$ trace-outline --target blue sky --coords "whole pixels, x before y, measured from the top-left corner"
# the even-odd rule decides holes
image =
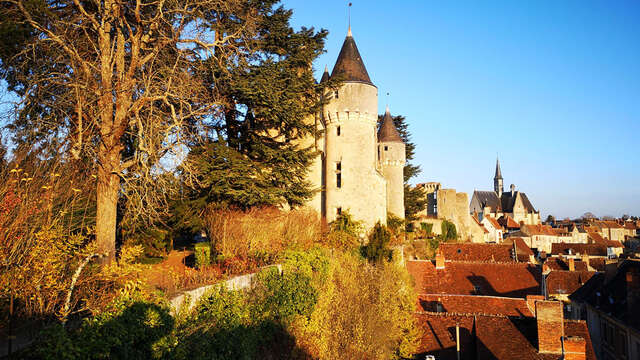
[[[472,193],[474,189],[491,190],[496,154],[499,154],[506,188],[512,183],[525,192],[543,215],[578,216],[589,210],[597,215],[640,214],[640,1],[353,1],[351,20],[353,34],[371,78],[379,90],[379,110],[383,112],[388,91],[391,113],[406,115],[417,148],[416,161],[424,170],[413,182],[440,181],[444,187]],[[294,10],[293,25],[328,29],[327,53],[318,59],[315,68],[319,78],[326,64],[331,70],[347,31],[347,1],[286,0],[283,5]]]

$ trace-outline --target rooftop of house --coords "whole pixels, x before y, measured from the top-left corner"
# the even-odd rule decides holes
[[[586,254],[592,256],[607,256],[607,246],[600,244],[592,244],[570,243],[552,243],[551,254]]]
[[[536,225],[529,225],[523,224],[520,228],[523,233],[530,236],[537,235],[544,235],[559,236],[560,234],[553,228],[549,225],[544,225],[540,224]]]
[[[427,260],[409,260],[406,267],[415,280],[417,294],[447,294],[495,296],[524,298],[528,295],[541,295],[541,282],[542,274],[540,268],[528,263],[504,263],[469,261],[442,261],[442,268],[437,268],[435,262]]]
[[[526,213],[535,213],[537,212],[524,192],[516,191],[510,192],[512,191],[503,192],[501,197],[494,191],[480,191],[476,190],[473,195],[479,202],[482,207],[489,207],[495,212],[499,212],[512,213],[516,200],[519,195]]]
[[[522,317],[523,316],[534,316],[535,309],[531,309],[524,298],[514,298],[490,296],[470,295],[427,294],[418,295],[419,309],[426,312],[443,312],[463,314],[498,315]]]
[[[460,261],[482,261],[505,262],[514,262],[513,246],[504,244],[463,243],[441,243],[439,246],[438,251],[445,256],[445,259]]]
[[[497,230],[503,230],[503,228],[501,224],[494,218],[491,216],[486,216],[485,219]]]
[[[456,325],[460,330],[460,359],[466,360],[485,359],[499,359],[503,360],[518,359],[524,360],[531,359],[541,360],[561,359],[563,354],[545,354],[538,351],[537,321],[535,317],[515,317],[488,315],[462,314],[423,312],[415,315],[424,332],[420,342],[419,351],[421,355],[434,355],[437,360],[457,359],[456,342]],[[563,325],[565,337],[580,337],[584,339],[586,344],[585,349],[586,359],[591,360],[596,359],[589,333],[585,321],[578,321],[564,320]]]
[[[594,242],[592,243],[604,245],[607,247],[619,248],[623,248],[624,247],[620,241],[614,240],[610,240],[607,238],[602,237],[599,233],[595,232],[588,232],[588,237]]]
[[[498,220],[499,224],[508,229],[518,229],[522,226],[514,220],[511,216],[507,215],[502,215]]]
[[[620,262],[610,275],[603,273],[599,273],[590,280],[580,289],[573,293],[570,297],[571,300],[582,303],[586,303],[598,310],[617,319],[621,322],[639,331],[640,331],[640,260],[631,259]]]
[[[585,284],[596,272],[584,271],[576,271],[552,270],[548,275],[546,279],[546,287],[548,296],[555,294],[564,294],[569,295],[573,293]]]
[[[570,260],[560,257],[548,257],[545,261],[543,265],[543,272],[560,270],[561,271],[566,271],[570,270],[569,265]],[[574,271],[588,271],[588,267],[585,262],[574,258]]]

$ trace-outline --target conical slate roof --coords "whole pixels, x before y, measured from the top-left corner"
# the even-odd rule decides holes
[[[330,75],[329,74],[327,66],[325,66],[325,69],[320,81],[320,83],[324,83],[325,81],[329,80]]]
[[[337,75],[342,77],[344,81],[353,82],[361,82],[373,85],[358,50],[354,39],[351,34],[351,30],[349,28],[349,32],[344,42],[332,72],[331,77],[337,76]]]
[[[495,174],[494,179],[502,179],[501,171],[499,161],[499,159],[497,159],[496,166],[496,170]]]
[[[395,125],[389,111],[388,106],[378,132],[378,142],[399,142],[403,143],[403,140],[395,126]]]

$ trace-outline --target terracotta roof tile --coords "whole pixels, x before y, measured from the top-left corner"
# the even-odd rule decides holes
[[[445,256],[445,259],[461,261],[483,261],[506,262],[514,262],[513,253],[513,249],[512,245],[496,244],[468,243],[441,243],[438,248],[439,252]]]
[[[502,225],[494,218],[490,216],[486,216],[487,219],[491,224],[494,228],[498,230],[503,229]]]
[[[547,289],[548,295],[559,294],[563,294],[570,295],[586,283],[596,272],[582,271],[571,271],[555,270],[550,272],[546,279]]]
[[[551,254],[569,254],[570,251],[573,254],[587,254],[591,256],[607,256],[607,246],[600,244],[585,244],[563,243],[552,243]]]
[[[493,315],[516,316],[534,316],[525,299],[489,296],[467,295],[426,294],[418,296],[419,307],[422,311],[431,312],[445,312],[463,314]]]
[[[541,293],[541,269],[531,264],[523,263],[464,262],[460,261],[445,261],[445,269],[436,269],[434,264],[430,261],[409,260],[406,267],[415,280],[417,294],[445,294],[478,295],[513,297],[524,298],[528,295],[537,295]]]
[[[554,270],[564,270],[568,271],[569,267],[568,260],[558,257],[550,257],[544,262],[543,267],[543,271]],[[575,259],[574,261],[575,269],[573,270],[580,271],[588,271],[587,264],[580,260]]]
[[[420,356],[429,354],[435,356],[439,360],[452,360],[457,359],[456,346],[456,325],[460,330],[460,358],[464,360],[479,359],[521,360],[536,359],[560,360],[562,354],[540,354],[537,350],[537,328],[535,317],[524,317],[526,318],[497,316],[422,312],[416,314],[416,318],[423,331],[423,335],[420,342],[419,351]],[[596,360],[586,325],[584,321],[573,321],[565,320],[564,325],[565,336],[579,336],[586,339],[586,360]]]

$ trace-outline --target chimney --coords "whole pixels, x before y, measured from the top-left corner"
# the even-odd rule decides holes
[[[562,339],[564,335],[563,312],[563,307],[562,302],[556,301],[536,301],[535,304],[537,324],[538,342],[538,351],[541,353],[545,353],[562,354]]]
[[[581,256],[581,260],[586,264],[587,270],[588,271],[592,271],[592,269],[590,265],[589,256],[588,254],[584,254],[582,255]]]
[[[575,260],[574,258],[570,258],[569,257],[568,262],[569,271],[575,271]]]
[[[617,260],[611,260],[607,259],[606,261],[605,259],[605,283],[607,283],[612,280],[615,275],[617,271],[618,264]]]
[[[531,312],[535,314],[535,309],[536,309],[535,305],[536,301],[541,301],[545,300],[545,296],[543,295],[526,295],[526,302],[528,307],[531,311]]]
[[[516,188],[514,184],[511,184],[510,187],[511,192],[511,196],[513,197],[515,193],[515,188]]]
[[[628,268],[626,275],[626,299],[628,314],[632,314],[634,310],[640,303],[640,272],[638,268]]]
[[[586,341],[583,337],[573,336],[564,338],[564,360],[586,360]]]
[[[445,258],[443,254],[442,253],[438,253],[437,255],[436,253],[436,269],[444,269],[445,267]]]

